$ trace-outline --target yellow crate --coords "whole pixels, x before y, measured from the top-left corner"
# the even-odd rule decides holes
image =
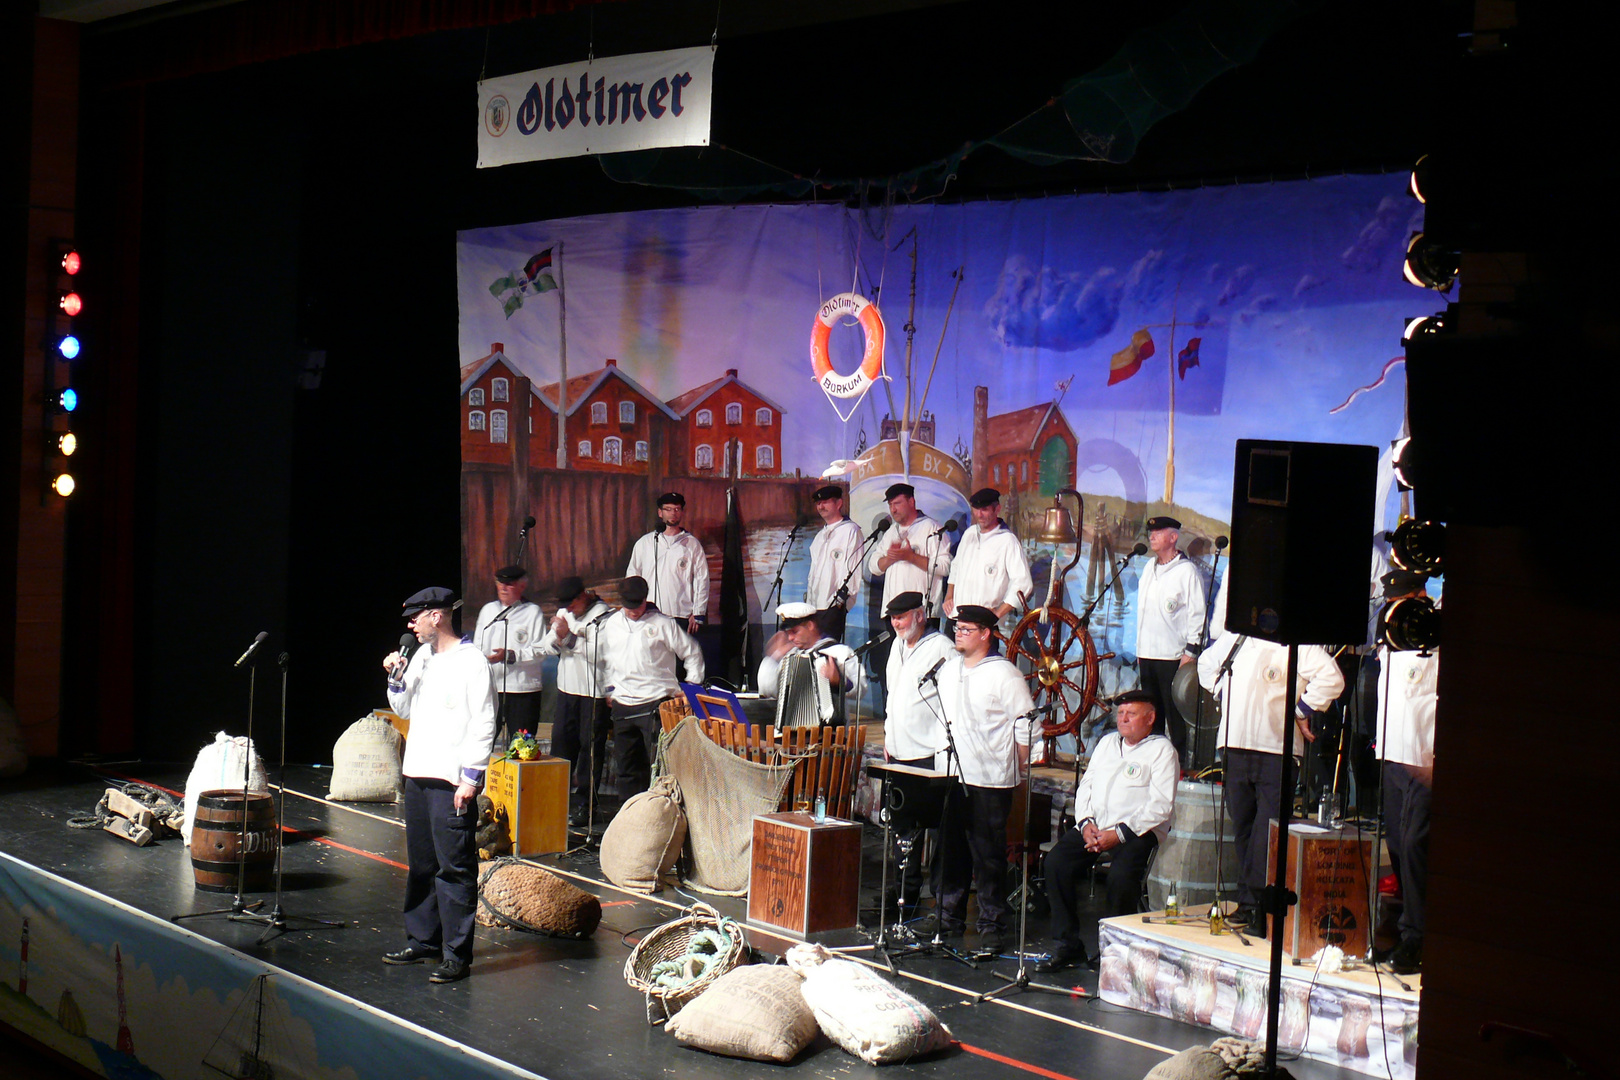
[[[519,761],[503,758],[491,760],[486,777],[486,792],[495,805],[505,809],[515,855],[530,856],[564,851],[567,847],[567,820],[570,779],[568,760],[559,757],[544,756],[528,761]]]

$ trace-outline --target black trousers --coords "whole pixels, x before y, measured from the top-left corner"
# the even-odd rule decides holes
[[[1233,844],[1238,866],[1238,899],[1240,904],[1258,904],[1269,878],[1267,860],[1269,841],[1269,821],[1279,816],[1282,796],[1282,755],[1242,749],[1227,748],[1226,752],[1225,795],[1234,829]]]
[[[1139,658],[1139,688],[1153,695],[1156,704],[1158,718],[1154,729],[1155,733],[1168,735],[1182,760],[1186,760],[1187,731],[1185,722],[1175,705],[1172,692],[1173,680],[1180,666],[1179,660],[1167,660]]]
[[[1400,939],[1421,941],[1424,936],[1431,794],[1430,789],[1418,781],[1403,764],[1385,761],[1383,768],[1385,825],[1393,861],[1400,884],[1403,906],[1399,923]]]
[[[610,728],[609,710],[605,699],[573,694],[559,691],[551,740],[552,754],[569,760],[573,787],[592,795],[599,789],[606,764],[606,749]]]
[[[926,827],[920,826],[910,826],[905,832],[895,834],[895,841],[909,840],[911,844],[910,851],[904,862],[897,867],[897,878],[903,878],[905,891],[902,898],[908,903],[915,903],[920,896],[923,879],[923,861]],[[894,759],[893,764],[926,769],[934,769],[935,758],[930,756],[916,759]]]
[[[497,705],[498,709],[497,732],[504,731],[508,740],[520,730],[526,730],[532,735],[536,735],[541,719],[542,692],[538,691],[520,693],[497,693]]]
[[[403,798],[409,868],[403,909],[408,945],[442,949],[445,957],[470,965],[472,958],[477,889],[476,803],[470,799],[459,815],[454,809],[454,785],[440,779],[405,777]]]
[[[1015,788],[991,788],[957,784],[947,796],[941,827],[935,891],[939,916],[944,927],[955,927],[964,923],[970,882],[978,897],[978,931],[1005,931],[1007,860],[1007,822]]]
[[[615,702],[611,707],[612,732],[615,745],[616,785],[619,797],[625,799],[647,790],[650,785],[652,766],[656,759],[656,750],[661,728],[659,713],[660,701],[631,705]]]
[[[1050,940],[1078,949],[1084,949],[1079,932],[1078,914],[1082,879],[1102,855],[1087,850],[1080,828],[1070,828],[1046,855],[1044,874],[1047,893],[1051,903]],[[1148,831],[1112,849],[1112,861],[1107,873],[1106,899],[1108,917],[1135,914],[1139,909],[1141,891],[1149,860],[1158,843],[1157,835]]]

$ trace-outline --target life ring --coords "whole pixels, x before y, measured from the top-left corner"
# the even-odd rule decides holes
[[[884,347],[884,327],[878,307],[865,298],[855,293],[844,293],[827,300],[820,308],[812,327],[810,350],[814,376],[819,385],[827,395],[843,398],[859,397],[882,375]],[[861,364],[854,373],[846,376],[836,371],[831,363],[828,351],[830,331],[837,321],[846,316],[856,317],[863,328],[865,343]]]

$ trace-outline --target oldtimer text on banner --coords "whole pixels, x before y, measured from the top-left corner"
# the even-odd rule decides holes
[[[479,83],[478,168],[522,162],[671,146],[709,145],[714,49],[705,47],[604,58],[488,79]]]

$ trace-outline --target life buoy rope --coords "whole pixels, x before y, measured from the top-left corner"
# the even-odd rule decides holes
[[[822,304],[813,323],[810,348],[814,377],[824,392],[831,396],[845,398],[859,397],[882,375],[884,347],[884,326],[877,306],[858,294],[851,292],[837,295]],[[848,375],[840,374],[832,365],[828,350],[830,331],[837,321],[846,316],[857,318],[863,330],[865,342],[861,363],[856,371]]]

